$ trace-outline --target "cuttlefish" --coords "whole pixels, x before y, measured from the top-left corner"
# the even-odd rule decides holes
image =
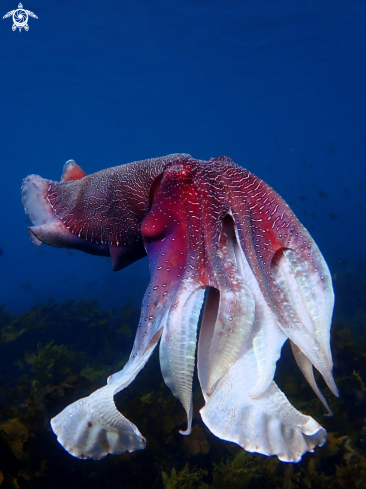
[[[141,315],[132,351],[124,368],[107,379],[107,384],[90,395],[73,403],[51,420],[51,426],[61,445],[74,457],[98,459],[107,455],[144,449],[146,441],[138,429],[115,408],[114,395],[129,385],[146,363],[159,341],[160,364],[164,381],[182,404],[187,416],[187,428],[180,433],[189,435],[192,422],[192,382],[196,361],[198,376],[205,403],[200,412],[204,423],[216,437],[236,443],[248,451],[277,456],[281,461],[298,462],[303,454],[325,443],[327,433],[315,419],[296,410],[273,380],[283,344],[289,339],[296,362],[309,384],[330,413],[330,409],[315,381],[313,367],[320,373],[330,390],[337,396],[338,392],[332,374],[330,331],[334,297],[329,269],[316,244],[281,197],[263,181],[227,157],[212,158],[208,161],[197,160],[186,154],[173,155],[129,163],[87,175],[72,159],[65,164],[61,182],[55,182],[32,174],[23,180],[22,201],[26,212],[33,224],[28,230],[32,243],[77,249],[95,255],[110,256],[114,270],[118,270],[147,255],[152,276],[142,303]]]

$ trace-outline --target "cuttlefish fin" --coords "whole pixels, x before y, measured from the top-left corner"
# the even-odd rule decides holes
[[[65,164],[63,168],[63,173],[61,179],[62,182],[72,181],[74,180],[78,180],[86,176],[86,174],[84,170],[73,160],[68,160]]]

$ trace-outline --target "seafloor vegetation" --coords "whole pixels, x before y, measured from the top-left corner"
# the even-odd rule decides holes
[[[99,309],[97,303],[46,303],[20,315],[15,315],[0,307],[0,488],[134,488],[138,487],[171,489],[222,488],[347,489],[366,487],[366,309],[360,293],[361,287],[351,270],[335,276],[335,284],[344,300],[339,302],[332,330],[332,343],[336,379],[342,397],[335,399],[324,385],[323,390],[334,412],[334,417],[323,417],[325,411],[296,367],[289,348],[285,345],[275,379],[295,406],[319,420],[330,434],[326,445],[305,456],[299,464],[284,464],[275,458],[247,453],[235,445],[219,440],[208,431],[200,419],[198,411],[203,401],[197,381],[194,386],[194,418],[192,435],[186,437],[179,434],[179,429],[185,428],[185,413],[163,382],[156,354],[126,391],[119,394],[116,400],[125,415],[135,423],[147,439],[147,447],[144,451],[108,457],[100,461],[81,461],[68,455],[58,443],[49,426],[49,420],[68,404],[105,384],[106,377],[122,367],[129,355],[140,310],[127,304],[118,314]]]

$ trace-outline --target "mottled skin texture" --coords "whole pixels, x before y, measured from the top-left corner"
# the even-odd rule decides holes
[[[134,243],[141,239],[140,230],[142,219],[146,216],[149,206],[149,193],[153,180],[166,166],[169,160],[159,159],[141,161],[120,167],[109,168],[75,181],[59,182],[51,182],[47,194],[47,198],[55,214],[72,233],[83,239],[100,245],[109,244],[124,246]]]
[[[85,400],[81,409],[75,403],[55,418],[52,425],[60,441],[74,456],[93,457],[143,448],[144,440],[135,427],[116,411],[109,398],[130,383],[145,364],[160,338],[160,360],[164,380],[187,412],[188,423],[185,435],[190,433],[192,416],[192,384],[200,309],[206,301],[198,345],[198,374],[206,404],[202,411],[205,422],[212,431],[222,438],[234,441],[250,451],[278,455],[281,460],[298,461],[303,453],[325,442],[325,431],[313,419],[296,411],[273,382],[275,367],[284,341],[289,338],[298,364],[314,391],[330,411],[314,380],[313,364],[336,396],[337,389],[333,380],[329,333],[333,304],[333,292],[328,268],[310,235],[275,191],[256,176],[224,157],[201,161],[183,153],[107,169],[88,176],[72,161],[66,164],[61,183],[47,181],[33,175],[24,180],[22,194],[26,211],[36,225],[29,229],[33,242],[79,249],[90,253],[111,256],[114,269],[119,270],[148,253],[151,281],[144,297],[140,320],[131,356],[124,369],[108,379],[108,385]],[[101,412],[100,433],[91,439],[78,428],[97,411]],[[248,371],[251,375],[240,388],[235,388],[235,378],[243,379]],[[104,451],[97,447],[103,433],[107,435]],[[119,438],[108,438],[108,433],[115,433],[118,425]],[[228,398],[233,400],[233,409],[225,404]]]
[[[31,228],[31,232],[41,241],[54,246],[71,248],[102,256],[111,256],[114,270],[121,269],[146,255],[141,236],[140,230],[141,222],[148,212],[150,191],[155,178],[177,156],[173,155],[168,157],[145,160],[107,169],[87,176],[84,171],[73,162],[68,162],[65,166],[61,182],[49,181],[44,196],[51,208],[55,217],[64,224],[65,234],[59,239],[55,239],[50,242],[37,234],[37,229]],[[52,236],[56,233],[50,227],[49,231]],[[69,232],[73,235],[68,239]]]

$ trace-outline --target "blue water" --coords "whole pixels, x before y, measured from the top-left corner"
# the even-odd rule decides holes
[[[89,173],[108,167],[146,158],[181,152],[203,159],[224,154],[257,174],[275,188],[288,202],[320,247],[334,275],[344,266],[357,267],[365,260],[366,114],[366,5],[364,1],[284,1],[150,1],[26,1],[23,6],[36,14],[39,19],[29,18],[29,31],[12,31],[12,18],[0,19],[0,122],[1,162],[0,195],[1,222],[0,241],[0,302],[17,312],[50,298],[54,300],[99,298],[101,305],[117,307],[130,298],[138,305],[149,279],[146,260],[118,273],[113,273],[108,259],[32,245],[27,234],[27,220],[20,201],[21,179],[32,172],[58,181],[64,162],[73,158]],[[16,7],[18,0],[4,0],[1,4],[1,17]]]

